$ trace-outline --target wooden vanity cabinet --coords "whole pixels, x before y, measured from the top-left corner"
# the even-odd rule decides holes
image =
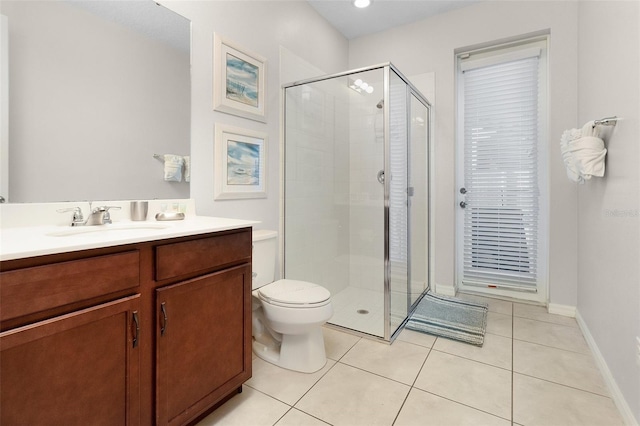
[[[238,391],[251,374],[251,227],[234,230],[26,259],[0,262],[0,425],[181,425],[195,422]]]

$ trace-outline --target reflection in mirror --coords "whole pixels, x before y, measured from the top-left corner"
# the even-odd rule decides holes
[[[8,195],[2,194],[12,202],[36,202],[170,198],[189,198],[189,183],[164,181],[164,165],[153,154],[189,155],[190,139],[190,24],[188,20],[151,1],[72,1],[50,0],[40,1],[2,0],[0,12],[8,18],[8,86],[9,98],[8,119],[9,177]]]

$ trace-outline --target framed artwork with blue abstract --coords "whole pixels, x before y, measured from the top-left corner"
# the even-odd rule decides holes
[[[215,130],[215,157],[214,196],[215,200],[253,198],[266,198],[266,147],[267,137],[266,133],[219,124],[217,124]]]
[[[223,112],[259,121],[266,122],[265,95],[265,85],[266,59],[259,55],[247,50],[218,34],[214,34],[214,110]]]

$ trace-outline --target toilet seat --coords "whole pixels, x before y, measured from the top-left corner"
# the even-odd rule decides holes
[[[296,280],[282,279],[260,288],[257,292],[259,297],[263,302],[277,306],[293,308],[308,308],[324,306],[330,302],[331,293],[326,289],[316,284]]]

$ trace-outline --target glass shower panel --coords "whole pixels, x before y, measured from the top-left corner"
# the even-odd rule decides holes
[[[410,209],[410,224],[411,236],[410,241],[411,252],[410,266],[411,264],[410,302],[411,306],[415,303],[424,291],[428,290],[429,262],[429,181],[430,177],[428,173],[429,155],[428,149],[429,127],[429,109],[412,92],[410,103],[410,156],[411,160],[409,177]]]
[[[378,181],[378,174],[384,167],[383,84],[383,68],[329,78],[285,88],[285,131],[284,276],[288,279],[297,279],[317,283],[331,291],[334,314],[329,323],[384,338],[384,185]]]
[[[408,315],[409,305],[408,296],[408,267],[409,245],[408,222],[409,218],[408,197],[408,108],[407,102],[408,86],[394,71],[390,69],[389,84],[389,159],[388,163],[389,195],[389,237],[390,312],[389,320],[390,324],[390,335],[394,333]]]

